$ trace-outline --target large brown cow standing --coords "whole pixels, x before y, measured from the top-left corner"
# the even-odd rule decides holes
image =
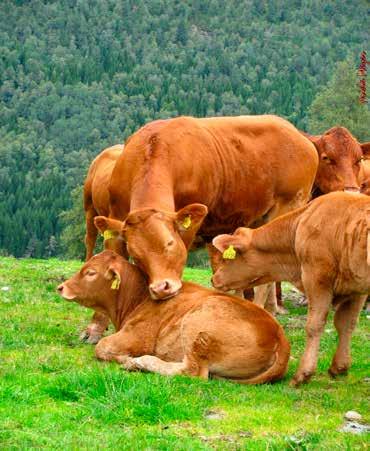
[[[221,232],[230,232],[239,226],[266,222],[307,202],[309,198],[318,163],[317,153],[313,145],[290,123],[278,117],[267,115],[197,119],[190,117],[156,121],[148,124],[130,137],[113,171],[109,189],[111,206],[110,218],[125,220],[122,232],[127,242],[128,252],[148,276],[151,296],[156,299],[164,299],[175,295],[181,288],[181,276],[186,260],[188,250],[197,232],[206,242]],[[106,218],[96,218],[96,222],[102,230],[107,227]]]

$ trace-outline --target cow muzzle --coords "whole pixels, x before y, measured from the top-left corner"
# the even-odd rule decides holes
[[[158,282],[154,282],[149,285],[149,289],[152,299],[160,299],[164,300],[176,295],[182,287],[182,282],[179,280],[166,279]]]
[[[75,297],[69,290],[64,283],[62,284],[60,284],[57,288],[58,293],[66,300],[71,300],[75,299]]]
[[[344,192],[354,193],[358,193],[360,192],[360,188],[355,186],[344,187]]]

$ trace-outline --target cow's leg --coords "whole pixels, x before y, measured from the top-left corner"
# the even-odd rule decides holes
[[[95,355],[99,360],[110,361],[115,361],[124,365],[129,365],[133,358],[132,356],[137,356],[145,353],[146,349],[142,339],[142,334],[137,334],[132,331],[128,333],[123,329],[118,332],[109,336],[102,338],[96,346],[95,349]]]
[[[93,255],[94,250],[98,233],[98,231],[94,224],[94,218],[97,213],[93,208],[89,208],[85,213],[86,232],[85,236],[86,258],[87,262]]]
[[[288,312],[288,311],[284,306],[282,296],[282,283],[280,282],[276,282],[276,289],[277,307],[277,313],[280,314],[287,314]]]
[[[182,362],[166,362],[155,356],[149,355],[145,355],[143,356],[131,359],[124,367],[129,370],[137,370],[157,373],[165,376],[184,375],[194,376],[208,379],[208,375],[209,373],[207,365],[194,365],[194,361],[192,363],[186,355]]]
[[[124,367],[130,370],[138,370],[158,373],[167,376],[180,375],[180,374],[208,379],[209,373],[209,358],[214,350],[214,341],[208,332],[196,332],[194,337],[194,325],[196,322],[197,313],[193,312],[188,318],[183,321],[182,330],[184,334],[181,338],[185,350],[185,354],[181,362],[168,362],[152,355],[144,355],[130,360]],[[201,323],[204,328],[204,322],[202,317]],[[190,329],[187,328],[191,325]]]
[[[346,373],[349,368],[351,363],[350,348],[351,337],[357,323],[359,315],[368,295],[356,295],[358,296],[353,296],[348,300],[338,305],[334,318],[334,323],[339,336],[339,343],[330,368],[329,373],[333,376]]]
[[[254,302],[258,305],[270,312],[270,313],[275,314],[277,310],[276,293],[275,284],[271,282],[270,284],[266,284],[255,287]]]
[[[90,323],[86,329],[81,333],[80,338],[81,340],[86,342],[90,344],[95,344],[99,342],[108,326],[109,326],[110,320],[108,316],[104,314],[99,312],[95,312]]]
[[[320,340],[322,334],[325,326],[327,317],[332,301],[332,293],[330,289],[325,289],[325,282],[321,283],[319,279],[315,279],[307,286],[305,283],[305,291],[309,300],[309,304],[306,328],[306,344],[304,353],[300,361],[299,367],[291,383],[292,385],[297,386],[302,383],[308,381],[315,371],[316,370],[318,355]]]

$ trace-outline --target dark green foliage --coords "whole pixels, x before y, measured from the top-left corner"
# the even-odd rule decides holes
[[[156,118],[185,114],[197,116],[275,113],[284,116],[301,128],[306,128],[306,112],[315,95],[329,80],[335,64],[350,55],[357,59],[366,42],[366,2],[338,1],[252,1],[246,2],[213,0],[188,2],[129,0],[94,0],[24,1],[2,0],[0,4],[0,194],[0,250],[18,256],[48,256],[61,251],[59,240],[62,227],[58,214],[71,206],[70,192],[75,187],[82,184],[89,162],[103,148],[123,141],[142,124]]]
[[[356,73],[354,60],[349,60],[338,64],[332,78],[324,89],[315,98],[308,111],[308,116],[309,128],[312,133],[321,133],[335,125],[339,125],[347,127],[359,141],[370,141],[370,111],[367,105],[359,102],[359,79]]]

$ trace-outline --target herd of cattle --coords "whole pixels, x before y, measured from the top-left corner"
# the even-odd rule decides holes
[[[118,361],[125,369],[151,371],[166,375],[183,374],[204,377],[226,378],[241,383],[262,383],[281,379],[286,372],[291,348],[282,328],[271,313],[278,309],[274,282],[289,281],[305,293],[308,303],[305,350],[291,384],[296,386],[308,380],[316,369],[320,340],[331,306],[335,308],[334,323],[339,336],[338,346],[329,371],[334,376],[346,372],[350,365],[350,340],[360,312],[370,291],[370,196],[370,167],[365,160],[370,157],[370,143],[360,144],[344,127],[335,127],[320,136],[311,136],[298,130],[284,119],[272,115],[204,118],[182,117],[151,122],[129,137],[125,144],[105,149],[91,164],[84,186],[84,205],[86,217],[86,263],[79,272],[57,288],[63,299],[76,301],[95,311],[92,321],[82,335],[83,340],[96,344],[96,355],[99,359]],[[181,281],[189,248],[207,246],[213,271],[212,282],[217,291]],[[105,251],[93,257],[98,230],[103,234]],[[248,302],[238,296],[227,293],[232,290],[241,295],[255,286],[254,302]],[[110,321],[117,332],[102,338]]]

